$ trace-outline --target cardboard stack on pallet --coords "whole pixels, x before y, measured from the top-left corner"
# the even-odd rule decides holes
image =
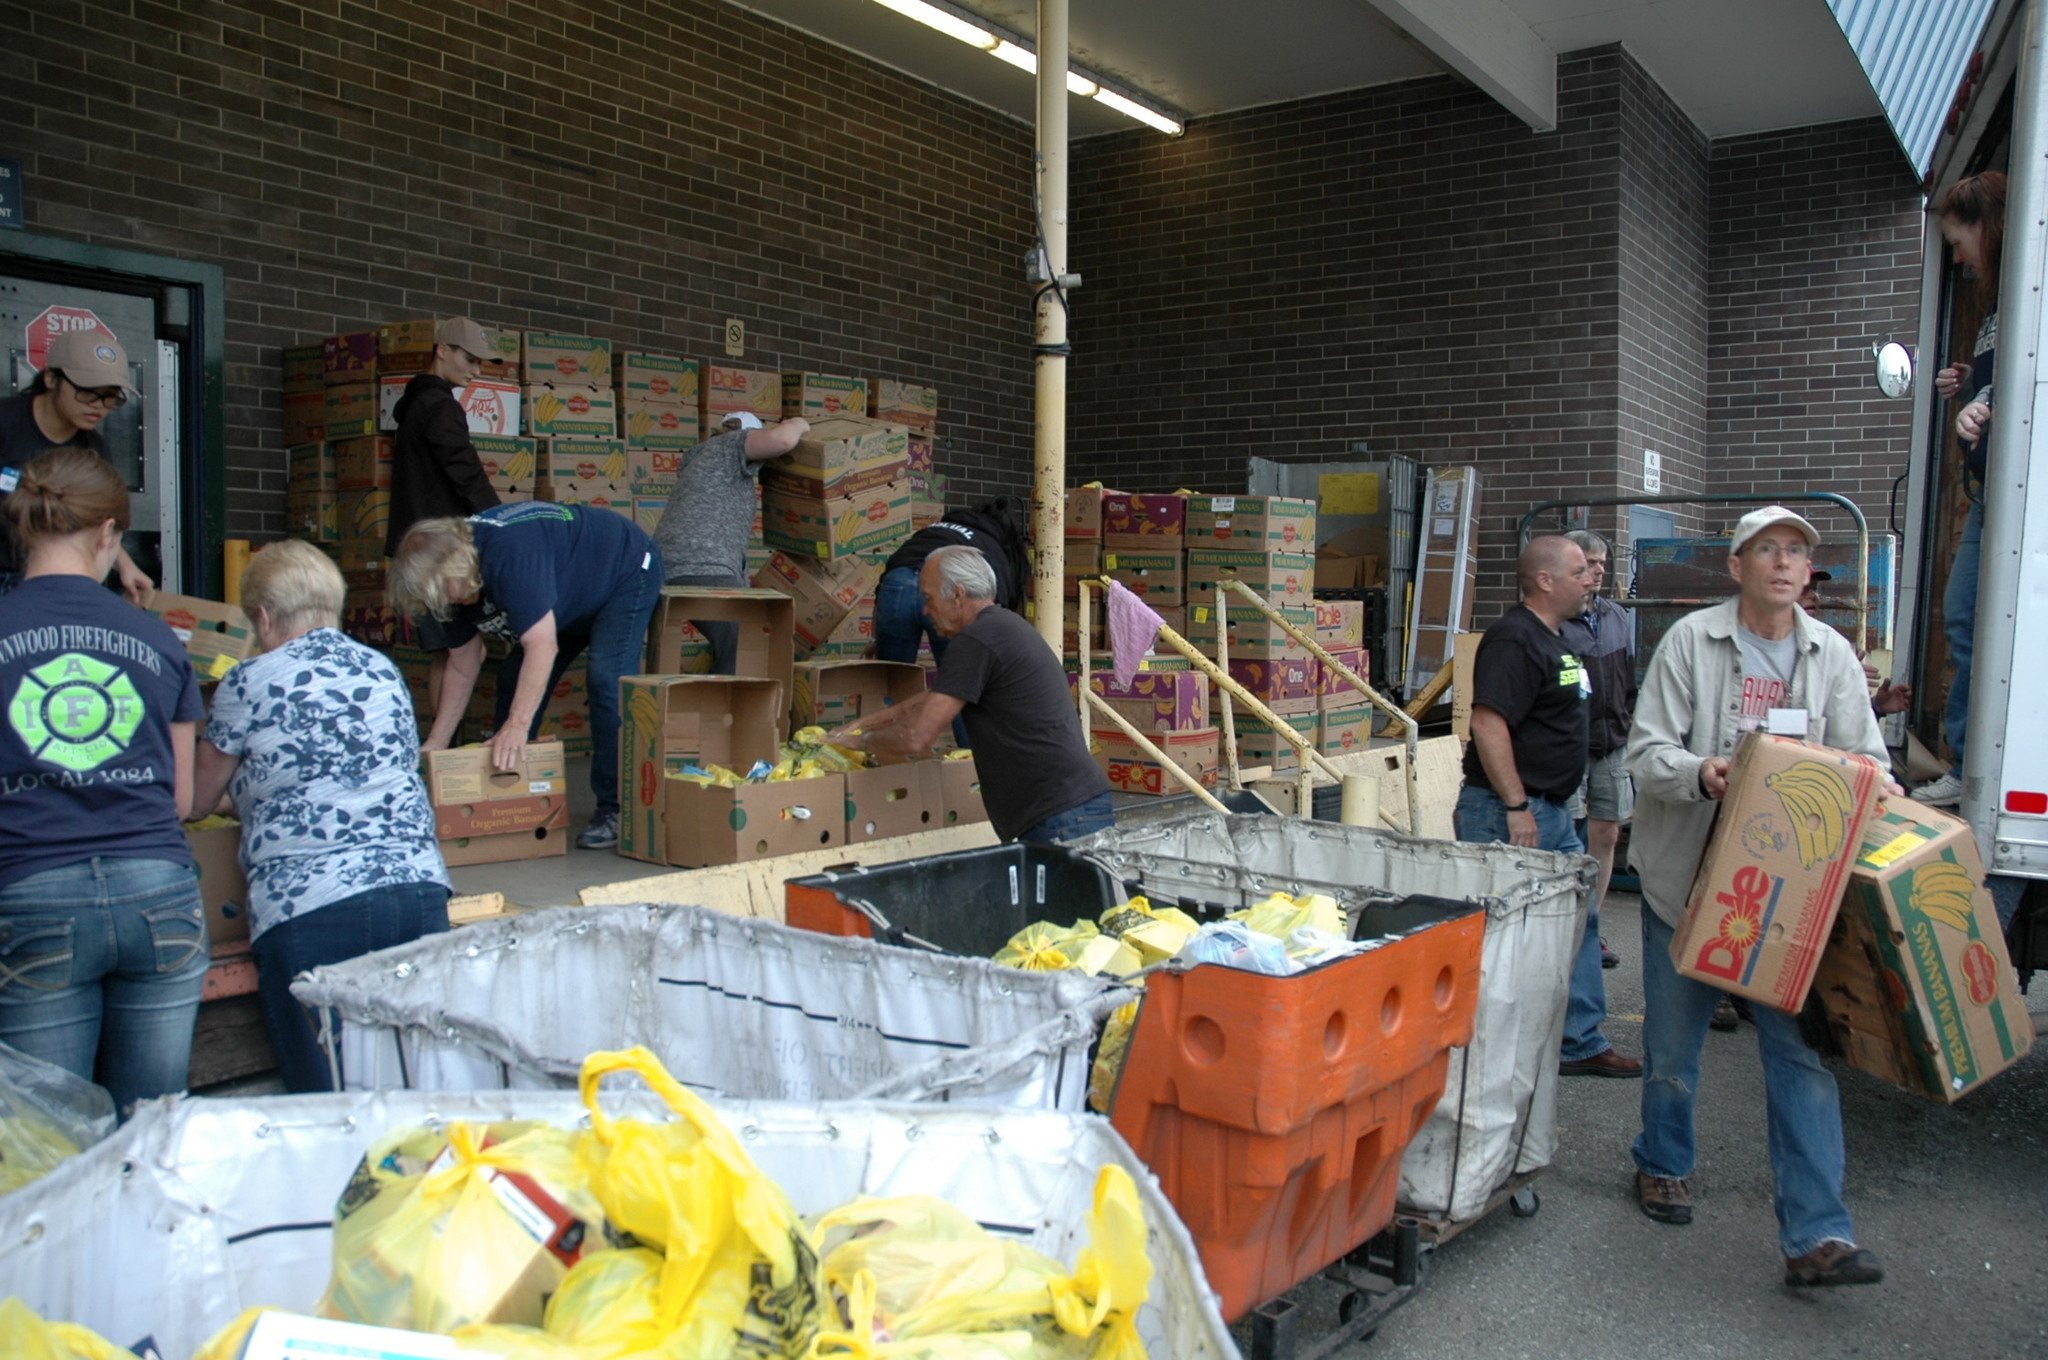
[[[858,417],[820,417],[792,453],[765,466],[762,473],[763,536],[768,546],[791,555],[827,561],[893,547],[909,534],[910,495],[907,477],[907,434],[902,428]]]
[[[912,493],[911,517],[913,528],[920,528],[940,518],[946,506],[946,478],[936,467],[936,446],[938,435],[939,393],[935,386],[891,378],[870,378],[869,411],[877,419],[907,429],[907,471]]]

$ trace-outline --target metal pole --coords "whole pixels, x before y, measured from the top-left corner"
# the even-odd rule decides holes
[[[1035,435],[1034,444],[1034,554],[1033,601],[1037,630],[1057,654],[1063,641],[1064,493],[1066,478],[1066,349],[1068,337],[1063,278],[1067,271],[1068,0],[1039,0],[1036,147],[1033,203],[1039,270],[1050,277],[1038,284],[1034,313]]]

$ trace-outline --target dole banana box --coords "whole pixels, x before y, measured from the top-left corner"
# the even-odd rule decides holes
[[[1188,671],[1164,671],[1140,670],[1127,685],[1119,685],[1108,671],[1091,673],[1090,688],[1114,711],[1140,730],[1163,732],[1197,731],[1210,726],[1210,685],[1206,676]],[[1070,692],[1079,685],[1079,674],[1068,673]],[[1090,726],[1107,729],[1112,725],[1093,716]]]
[[[1842,906],[1813,985],[1836,1049],[1850,1065],[1918,1094],[1949,1103],[1962,1097],[2028,1054],[2034,1029],[2019,989],[1974,836],[1967,822],[1904,798],[1889,798],[1865,827]]]
[[[1218,728],[1208,727],[1191,731],[1147,733],[1147,738],[1165,760],[1155,757],[1119,731],[1094,731],[1091,735],[1095,757],[1115,791],[1158,795],[1184,792],[1186,786],[1166,770],[1170,764],[1193,776],[1204,787],[1214,788],[1220,773],[1220,740]]]
[[[525,433],[535,437],[564,438],[613,438],[619,433],[616,397],[611,388],[593,383],[564,382],[532,384],[523,389]]]
[[[282,436],[287,446],[314,444],[325,438],[326,404],[325,387],[321,386],[306,390],[285,392],[282,398]]]
[[[843,416],[865,416],[868,412],[868,389],[865,380],[805,371],[785,372],[781,375],[781,412],[785,418],[801,416],[809,420]]]
[[[902,478],[906,469],[908,437],[904,428],[856,417],[820,417],[808,422],[810,427],[791,452],[762,466],[762,488],[813,498],[854,495]]]
[[[1363,624],[1364,602],[1359,600],[1315,600],[1312,605],[1315,616],[1315,634],[1317,641],[1326,647],[1341,646],[1359,647],[1364,643]]]
[[[626,466],[628,479],[638,494],[666,496],[672,493],[680,472],[683,451],[635,443],[629,438],[626,442]]]
[[[1246,551],[1191,547],[1186,554],[1187,591],[1190,602],[1214,605],[1217,581],[1234,577],[1277,609],[1309,610],[1309,632],[1313,630],[1313,556],[1308,552]],[[1230,611],[1234,616],[1241,608],[1249,615],[1254,607],[1233,592]]]
[[[763,537],[767,546],[795,554],[828,559],[889,547],[901,541],[910,531],[910,494],[907,482],[895,481],[852,495],[818,498],[795,495],[778,488],[763,488]]]
[[[1101,568],[1114,580],[1121,583],[1155,609],[1180,606],[1185,600],[1185,580],[1181,553],[1177,551],[1134,550],[1106,545],[1100,555]]]
[[[1307,574],[1312,580],[1316,522],[1316,504],[1313,500],[1272,496],[1195,495],[1188,498],[1185,535],[1187,549],[1214,548],[1261,552],[1292,552],[1306,554],[1311,558]]]
[[[1316,667],[1317,677],[1316,689],[1320,707],[1326,710],[1346,709],[1369,702],[1365,693],[1346,679],[1340,671],[1319,661]],[[1369,659],[1367,649],[1360,646],[1322,644],[1331,658],[1344,666],[1361,679],[1368,679]]]
[[[672,356],[637,352],[623,352],[616,355],[613,374],[614,384],[624,402],[631,403],[687,406],[694,411],[700,404],[700,368],[696,360]]]
[[[798,658],[806,657],[826,642],[863,597],[872,593],[879,575],[879,564],[869,557],[855,556],[824,560],[775,551],[764,566],[750,578],[754,587],[776,590],[791,597],[794,609],[793,634]]]
[[[1187,499],[1185,495],[1105,492],[1101,512],[1102,541],[1106,547],[1152,552],[1179,552],[1183,544]]]
[[[701,374],[701,392],[704,429],[715,431],[721,417],[730,412],[747,411],[767,419],[778,419],[781,413],[782,376],[778,371],[752,370],[713,362],[704,364]]]
[[[932,385],[885,378],[871,379],[869,413],[879,419],[906,426],[929,437],[936,429],[939,407],[939,390]]]
[[[486,475],[503,500],[531,499],[540,475],[539,446],[535,440],[519,436],[473,436],[472,442]]]
[[[532,331],[524,333],[520,371],[522,383],[530,386],[540,384],[604,385],[608,389],[612,382],[612,348],[609,340],[592,337]]]
[[[1867,758],[1780,736],[1751,732],[1738,743],[1730,769],[1728,788],[1671,948],[1674,965],[1681,974],[1795,1015],[1803,1007],[1833,926],[1865,826],[1876,812],[1885,774]]]
[[[726,788],[668,776],[690,763],[716,764],[742,773],[757,761],[776,758],[787,690],[781,681],[727,677],[630,676],[622,681],[621,854],[648,862],[688,867],[735,863],[843,844],[845,836],[845,780],[837,773],[809,779]]]
[[[358,382],[332,383],[324,389],[323,436],[330,441],[375,436],[378,432],[379,385],[372,379]]]
[[[699,415],[695,406],[643,403],[628,397],[620,412],[621,431],[629,444],[637,448],[670,451],[672,469],[675,455],[692,448],[699,440]]]

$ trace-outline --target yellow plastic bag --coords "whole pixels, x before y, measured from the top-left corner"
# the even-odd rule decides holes
[[[1092,922],[1080,921],[1068,926],[1061,926],[1048,922],[1035,922],[1016,933],[993,957],[993,962],[1028,971],[1061,971],[1074,967],[1084,946],[1101,933]]]
[[[104,1089],[59,1067],[0,1043],[0,1195],[15,1190],[49,1173],[65,1160],[110,1133],[116,1123],[113,1102]]]
[[[1120,936],[1129,929],[1143,925],[1148,921],[1164,921],[1190,935],[1199,932],[1200,923],[1179,909],[1170,907],[1155,908],[1144,895],[1135,895],[1124,902],[1103,912],[1098,919],[1102,932]]]
[[[664,1317],[659,1298],[663,1255],[641,1247],[589,1254],[571,1270],[548,1305],[543,1324],[548,1333],[584,1356],[605,1357],[640,1354],[658,1349],[674,1328]]]
[[[665,1353],[681,1357],[803,1357],[819,1326],[824,1307],[816,1257],[800,1221],[779,1186],[755,1166],[734,1135],[704,1102],[677,1083],[648,1049],[593,1053],[585,1060],[579,1084],[592,1126],[578,1141],[578,1155],[612,1224],[662,1254],[657,1305]],[[602,1077],[615,1072],[637,1073],[679,1117],[672,1123],[613,1120],[597,1100]]]
[[[1089,1239],[1070,1274],[1056,1260],[1020,1243],[995,1238],[953,1207],[924,1196],[856,1202],[818,1220],[826,1276],[845,1303],[846,1331],[825,1333],[820,1354],[956,1357],[1020,1354],[1110,1360],[1144,1360],[1145,1351],[1135,1329],[1135,1316],[1148,1294],[1152,1268],[1146,1250],[1147,1235],[1135,1185],[1121,1168],[1106,1165],[1098,1175],[1089,1221]],[[1033,1343],[1021,1353],[1013,1349],[1020,1334]]]
[[[515,1123],[477,1127],[456,1122],[444,1132],[413,1129],[370,1149],[337,1205],[332,1276],[318,1311],[329,1318],[445,1334],[475,1322],[539,1326],[545,1303],[583,1251],[604,1245],[604,1219],[576,1153],[578,1134],[543,1124]]]
[[[1090,1073],[1087,1098],[1089,1108],[1104,1115],[1110,1112],[1117,1084],[1126,1059],[1140,1004],[1132,1001],[1116,1009],[1107,1020]]]
[[[497,1360],[589,1360],[581,1350],[538,1329],[522,1326],[490,1324],[478,1324],[459,1328],[452,1335],[462,1351]]]
[[[87,1328],[75,1324],[45,1321],[17,1297],[9,1296],[0,1300],[0,1353],[8,1360],[134,1360],[132,1352],[115,1345]]]
[[[1285,941],[1298,929],[1308,928],[1341,938],[1347,933],[1347,925],[1343,911],[1335,899],[1323,894],[1312,893],[1295,896],[1276,891],[1263,902],[1230,914],[1228,919],[1241,921],[1251,930]]]

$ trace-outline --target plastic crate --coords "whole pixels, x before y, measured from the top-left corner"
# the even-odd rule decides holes
[[[1349,919],[1354,938],[1377,941],[1375,948],[1291,977],[1269,977],[1210,964],[1152,974],[1110,1108],[1111,1122],[1152,1169],[1189,1227],[1228,1318],[1240,1317],[1366,1242],[1393,1220],[1402,1153],[1442,1094],[1450,1048],[1471,1038],[1484,920],[1477,902],[1379,893],[1369,901],[1353,890]],[[1269,891],[1194,884],[1189,892],[1138,874],[1114,874],[1065,848],[999,848],[789,882],[787,920],[844,933],[872,929],[876,916],[943,949],[991,953],[1029,921],[1090,918],[1134,889],[1208,919],[1263,899]]]

